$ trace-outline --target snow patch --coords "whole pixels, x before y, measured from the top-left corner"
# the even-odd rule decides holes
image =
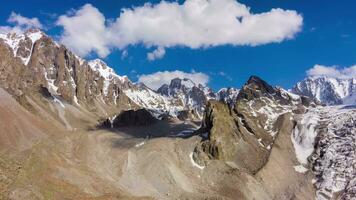
[[[189,155],[191,163],[193,166],[198,168],[202,170],[206,167],[204,166],[202,166],[196,163],[193,158],[193,153],[192,151]]]
[[[111,84],[116,82],[116,80],[117,80],[122,83],[123,83],[128,80],[126,76],[120,76],[116,74],[114,70],[110,67],[103,61],[99,59],[94,59],[96,60],[89,61],[88,64],[91,68],[93,71],[98,72],[100,76],[104,79],[103,89],[103,93],[106,97],[108,93],[108,89],[110,85]]]
[[[30,30],[22,34],[15,33],[1,34],[0,35],[0,39],[3,39],[6,44],[12,49],[13,54],[15,57],[19,57],[22,60],[23,64],[27,65],[29,62],[30,58],[31,58],[34,45],[35,42],[43,37],[44,34],[41,31],[37,30]],[[25,57],[20,57],[22,56],[17,55],[18,50],[20,47],[21,42],[25,42],[26,38],[29,38],[31,41],[31,45],[30,49],[26,48],[26,50],[30,52],[29,56]]]
[[[53,96],[54,100],[53,101],[58,104],[63,108],[65,108],[65,106],[62,101],[61,102],[58,98],[54,97]]]
[[[136,148],[143,146],[145,143],[145,141],[143,141],[135,145]]]
[[[294,166],[294,168],[296,172],[304,174],[304,173],[308,171],[309,170],[302,165],[297,165],[299,166]]]

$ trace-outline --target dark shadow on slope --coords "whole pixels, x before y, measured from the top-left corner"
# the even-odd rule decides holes
[[[123,138],[113,139],[112,144],[114,148],[123,148],[127,149],[135,147],[139,147],[139,146],[144,144],[150,140],[157,138],[185,138],[183,139],[189,138],[195,135],[197,127],[190,123],[178,122],[180,123],[175,123],[164,121],[159,121],[154,124],[149,126],[127,127],[116,128],[106,129],[106,130],[119,135]]]
[[[107,129],[110,131],[116,133],[122,133],[132,137],[139,138],[145,138],[166,137],[178,137],[182,136],[182,132],[188,133],[188,130],[192,132],[198,128],[194,125],[190,123],[184,122],[173,122],[163,121],[159,121],[154,124],[146,126],[135,126],[123,127]]]

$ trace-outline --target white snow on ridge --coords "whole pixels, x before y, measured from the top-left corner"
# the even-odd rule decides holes
[[[110,67],[103,61],[99,59],[95,59],[88,62],[88,64],[92,69],[92,70],[97,72],[101,75],[100,76],[104,78],[104,82],[103,91],[104,95],[107,96],[109,85],[116,80],[118,80],[122,83],[123,83],[129,79],[125,76],[120,76],[116,74],[114,70]]]
[[[356,78],[338,78],[322,76],[321,77],[317,77],[309,77],[298,83],[296,85],[292,90],[293,92],[298,94],[307,96],[312,97],[327,105],[344,104],[356,104]]]
[[[25,57],[24,63],[26,66],[29,62],[30,58],[31,58],[33,49],[35,42],[43,37],[43,33],[40,31],[36,31],[32,32],[28,32],[27,37],[29,37],[31,39],[32,43],[30,51],[30,55],[26,58]]]
[[[171,115],[173,116],[177,116],[179,111],[183,110],[185,108],[182,106],[174,106],[168,97],[163,96],[157,93],[146,87],[144,88],[140,87],[142,88],[131,88],[124,91],[127,96],[133,101],[137,104],[147,109],[155,112],[155,117],[158,117],[158,115],[163,114],[167,112]]]
[[[0,35],[0,39],[3,39],[6,44],[11,48],[14,56],[17,57],[21,58],[22,62],[26,65],[27,65],[32,55],[33,47],[35,42],[43,37],[45,35],[39,30],[29,30],[22,34],[15,33],[1,34]],[[20,45],[23,41],[24,43],[27,37],[28,38],[31,40],[31,45],[30,49],[26,49],[28,52],[29,50],[29,56],[25,57],[21,57],[20,55],[17,55],[17,53],[20,47]]]
[[[187,78],[185,78],[183,79],[182,80],[181,84],[188,88],[191,88],[197,85],[191,80]]]

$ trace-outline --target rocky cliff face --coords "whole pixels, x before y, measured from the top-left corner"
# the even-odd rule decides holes
[[[22,35],[10,34],[0,36],[2,51],[1,58],[2,74],[3,83],[12,84],[7,86],[8,89],[18,93],[21,93],[29,89],[35,89],[42,85],[47,88],[52,95],[60,98],[72,104],[92,104],[95,99],[102,99],[108,104],[116,104],[122,94],[122,85],[129,80],[125,77],[121,77],[115,74],[115,72],[102,61],[98,60],[87,62],[74,54],[65,47],[59,45],[46,35],[38,30],[29,30]]]
[[[320,77],[309,77],[298,83],[293,87],[292,92],[297,94],[306,96],[317,99],[324,104],[328,105],[351,104],[356,104],[356,78],[342,78]]]
[[[197,161],[204,165],[212,159],[223,160],[240,168],[247,170],[252,173],[255,173],[265,165],[267,161],[272,148],[281,128],[278,124],[279,119],[292,110],[302,109],[302,99],[298,96],[289,93],[280,88],[274,88],[258,77],[252,76],[247,82],[241,90],[233,107],[221,102],[210,101],[205,112],[203,123],[199,132],[205,139],[195,150]]]
[[[0,77],[1,84],[5,89],[18,98],[22,98],[24,104],[28,104],[25,97],[41,94],[51,103],[56,103],[61,105],[68,104],[83,108],[106,115],[111,116],[116,112],[122,108],[130,109],[139,107],[148,109],[157,118],[168,115],[185,119],[201,119],[206,104],[208,100],[217,98],[217,95],[210,89],[194,82],[188,79],[173,79],[169,85],[164,85],[156,91],[154,91],[141,83],[134,84],[125,76],[119,76],[104,62],[98,59],[87,61],[77,56],[70,51],[63,45],[59,45],[44,33],[38,30],[30,30],[22,34],[13,33],[5,35],[0,35],[0,68],[1,72]],[[221,100],[233,101],[221,94]]]
[[[124,87],[128,84],[129,80],[125,77],[118,76],[115,72],[102,61],[96,60],[87,62],[74,54],[63,45],[59,45],[44,33],[38,30],[30,30],[22,34],[11,33],[6,35],[0,35],[0,86],[4,88],[17,99],[25,107],[33,111],[41,109],[50,110],[48,106],[58,105],[65,110],[65,105],[67,104],[100,116],[111,115],[122,109],[127,109],[135,105],[123,92]],[[66,116],[67,111],[59,112]],[[57,110],[53,115],[59,115]]]

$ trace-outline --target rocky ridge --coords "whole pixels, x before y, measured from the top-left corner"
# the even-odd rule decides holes
[[[161,119],[166,116],[175,117],[183,120],[190,119],[201,120],[208,99],[215,99],[233,102],[232,98],[236,98],[236,90],[229,90],[227,92],[233,91],[234,94],[222,95],[215,94],[210,88],[197,84],[190,80],[176,78],[171,81],[170,85],[164,85],[156,91],[149,88],[142,83],[133,83],[125,76],[118,76],[113,69],[100,59],[87,61],[74,54],[64,46],[60,45],[40,30],[32,29],[21,34],[17,33],[0,34],[0,68],[1,72],[0,79],[0,85],[17,98],[21,104],[32,111],[36,110],[33,102],[43,101],[47,106],[52,105],[59,109],[64,110],[66,105],[74,106],[86,112],[95,113],[97,119],[114,117],[122,110],[142,108],[149,110],[156,118]],[[64,111],[56,111],[64,114],[55,114],[68,128],[70,125],[64,116],[68,113]]]
[[[237,97],[238,90],[231,88],[227,90],[221,90],[217,93],[215,93],[209,88],[200,84],[198,84],[187,78],[175,78],[171,80],[170,85],[166,84],[163,85],[155,91],[151,89],[142,83],[134,84],[134,86],[125,90],[125,94],[137,104],[151,111],[156,116],[160,119],[160,116],[169,115],[175,117],[182,118],[183,115],[190,116],[186,118],[199,120],[202,118],[207,102],[211,99],[227,102],[234,102]]]
[[[46,87],[51,95],[58,100],[63,100],[72,104],[76,104],[93,105],[95,100],[102,100],[105,104],[116,105],[119,100],[124,97],[121,87],[122,84],[129,80],[125,77],[121,77],[115,74],[113,70],[100,60],[95,60],[88,62],[75,55],[65,47],[56,43],[52,39],[42,32],[38,30],[30,30],[20,35],[13,33],[0,36],[2,44],[1,47],[2,53],[1,63],[2,71],[1,76],[4,87],[16,95],[20,95],[31,90],[37,90],[41,86]]]
[[[206,138],[202,142],[196,149],[196,153],[197,161],[204,165],[211,159],[217,159],[232,163],[240,168],[244,168],[252,173],[256,173],[259,169],[263,167],[268,160],[268,157],[281,127],[278,127],[278,120],[286,114],[294,110],[303,109],[303,99],[280,88],[274,88],[256,76],[252,76],[243,87],[238,95],[236,102],[233,107],[221,102],[210,101],[207,107],[201,129],[199,131],[201,135]]]

